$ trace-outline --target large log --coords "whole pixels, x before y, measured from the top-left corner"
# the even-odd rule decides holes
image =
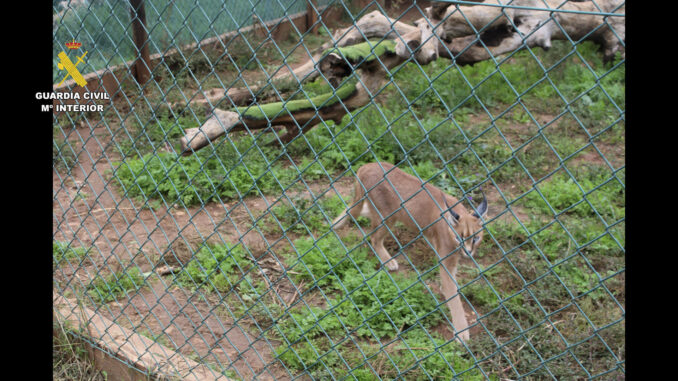
[[[266,128],[272,126],[282,126],[286,127],[286,133],[279,138],[281,143],[287,143],[323,120],[332,120],[336,123],[340,123],[343,116],[348,111],[361,107],[369,102],[370,93],[362,83],[354,83],[346,82],[335,92],[334,97],[323,95],[306,100],[272,103],[247,107],[238,107],[234,111],[214,110],[211,117],[200,127],[187,129],[181,140],[183,155],[188,155],[206,146],[212,141],[227,133],[245,130],[253,130]]]
[[[273,126],[284,126],[287,132],[278,140],[282,143],[287,143],[323,120],[331,120],[338,124],[346,113],[367,105],[386,80],[385,71],[401,63],[402,59],[394,53],[394,43],[390,41],[383,41],[375,45],[368,42],[345,48],[327,50],[321,62],[320,69],[333,87],[333,91],[309,99],[295,100],[236,108],[232,111],[214,110],[211,117],[200,127],[187,129],[181,140],[183,155],[188,155],[206,146],[212,141],[229,132],[267,128]],[[341,58],[341,63],[334,60]]]
[[[443,12],[439,7],[435,8],[429,7],[426,11],[442,42],[438,48],[441,57],[455,58],[458,64],[467,64],[481,61],[514,51],[524,46],[550,49],[553,40],[592,40],[602,47],[605,61],[612,60],[618,51],[624,56],[625,27],[624,17],[612,15],[625,12],[624,0],[603,0],[580,2],[564,2],[560,0],[516,0],[510,3],[514,8],[476,5],[472,6],[447,6]],[[500,4],[501,0],[488,0],[484,4]]]
[[[227,90],[220,88],[213,89],[206,91],[203,98],[197,99],[190,102],[194,106],[199,105],[214,104],[220,102],[226,105],[239,106],[247,105],[257,101],[257,98],[265,98],[276,93],[284,92],[298,88],[304,82],[313,80],[319,75],[315,66],[321,56],[320,54],[315,54],[303,64],[291,70],[282,70],[270,77],[248,85],[248,87],[234,87]]]

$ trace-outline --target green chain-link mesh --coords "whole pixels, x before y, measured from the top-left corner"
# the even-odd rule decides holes
[[[565,36],[546,50],[524,44],[520,49],[468,65],[442,57],[424,65],[412,58],[385,71],[385,80],[362,107],[350,108],[344,103],[366,80],[358,70],[340,86],[323,74],[277,82],[276,76],[332,51],[355,67],[381,60],[394,49],[390,39],[372,39],[362,50],[338,49],[334,33],[376,10],[411,26],[432,2],[322,0],[309,2],[319,16],[315,33],[296,23],[310,5],[301,0],[145,1],[147,42],[153,60],[151,80],[137,84],[131,68],[136,57],[130,4],[124,0],[54,1],[54,83],[66,74],[56,66],[66,42],[77,40],[88,53],[80,73],[113,73],[115,87],[103,111],[54,113],[54,292],[177,353],[167,363],[184,358],[206,366],[210,373],[236,379],[538,379],[623,378],[625,355],[625,153],[625,59],[619,53],[610,61],[587,36]],[[362,164],[387,161],[460,199],[473,212],[485,194],[489,203],[483,241],[473,258],[461,258],[456,278],[470,324],[470,341],[455,341],[452,319],[442,294],[434,245],[422,233],[391,225],[386,247],[401,267],[390,273],[377,258],[370,237],[374,230],[363,216],[336,230],[331,222],[352,203],[355,174]],[[191,155],[182,156],[185,130],[203,125],[215,109],[235,111],[247,118],[273,119],[307,107],[306,99],[317,107],[333,105],[343,110],[337,120],[317,118],[297,127],[304,132],[282,145],[277,135],[295,126],[269,124],[265,128],[232,130]],[[112,331],[89,330],[88,338],[95,345],[114,339]],[[503,0],[500,10],[538,10],[548,6],[541,0],[526,8]],[[603,28],[612,28],[608,20],[624,13],[600,10]],[[477,28],[472,46],[485,47],[484,28]],[[245,102],[236,98],[234,88],[248,92]],[[285,35],[273,35],[283,24],[291,25]],[[561,12],[578,12],[550,9],[551,21]],[[500,7],[492,1],[472,8]],[[451,6],[476,4],[460,1]]]

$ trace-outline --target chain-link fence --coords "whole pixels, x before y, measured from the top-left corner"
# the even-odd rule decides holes
[[[584,379],[624,379],[625,370],[625,113],[624,0],[364,1],[143,1],[145,41],[152,57],[134,63],[141,53],[132,26],[140,13],[125,0],[54,1],[54,82],[84,74],[87,89],[70,80],[55,90],[53,129],[54,311],[65,332],[83,338],[100,352],[147,376],[183,379]],[[62,111],[56,106],[68,103],[103,105],[100,109]],[[145,82],[134,76],[140,63],[151,73]]]

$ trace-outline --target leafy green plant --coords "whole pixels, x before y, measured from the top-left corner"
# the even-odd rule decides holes
[[[267,217],[263,225],[263,229],[269,232],[273,232],[277,222],[281,224],[283,232],[292,232],[302,234],[312,231],[319,231],[343,210],[344,205],[339,196],[330,197],[317,200],[300,197],[292,199],[292,204],[286,202],[276,205],[271,208],[271,212],[272,216]]]
[[[181,202],[187,205],[205,203],[215,199],[227,200],[247,195],[251,193],[279,191],[288,187],[299,177],[296,169],[284,168],[281,162],[271,165],[267,158],[269,153],[251,149],[254,142],[246,139],[240,139],[230,146],[221,145],[216,154],[205,151],[189,157],[180,157],[175,154],[163,152],[114,163],[115,168],[113,174],[127,195],[144,201],[150,198],[162,198],[169,203]]]
[[[248,252],[242,245],[214,244],[208,244],[200,249],[194,256],[192,260],[187,264],[177,276],[177,281],[184,286],[192,289],[201,288],[225,292],[229,290],[244,277],[244,274],[251,265]]]
[[[294,278],[297,282],[302,280],[310,281],[319,286],[330,286],[334,288],[340,287],[336,281],[340,279],[346,271],[357,268],[367,272],[376,265],[374,256],[364,247],[358,246],[359,241],[357,236],[351,235],[341,239],[330,233],[318,239],[311,237],[298,239],[293,241],[294,252],[289,251],[284,255],[290,270],[295,273]]]
[[[418,380],[439,379],[457,379],[470,381],[477,380],[488,380],[476,367],[475,362],[463,348],[457,342],[444,340],[429,334],[423,329],[417,328],[404,334],[395,349],[395,363],[399,367],[399,372],[387,373],[387,376],[396,376],[401,374],[408,379]],[[489,380],[498,380],[498,376],[490,374]]]
[[[337,303],[337,314],[342,317],[342,323],[346,326],[355,329],[355,334],[367,337],[374,335],[378,337],[385,337],[392,336],[414,325],[430,328],[444,320],[443,308],[438,309],[436,299],[421,279],[411,275],[405,276],[398,274],[391,276],[382,269],[365,277],[352,273],[347,274],[343,282],[346,289],[345,299]]]

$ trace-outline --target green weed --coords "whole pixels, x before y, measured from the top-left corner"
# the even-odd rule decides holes
[[[338,195],[331,197],[318,200],[314,200],[301,197],[291,199],[293,203],[281,203],[271,208],[271,216],[267,217],[263,225],[263,229],[268,232],[273,232],[277,230],[276,226],[280,224],[283,232],[292,232],[300,234],[304,234],[313,231],[318,231],[331,222],[334,217],[344,210],[344,204]]]
[[[90,249],[83,247],[73,247],[69,242],[53,241],[53,259],[56,265],[59,265],[62,261],[66,260],[79,259],[85,257],[88,253]]]
[[[243,278],[245,273],[252,266],[249,260],[249,254],[245,248],[241,245],[234,246],[218,244],[208,244],[200,249],[194,256],[192,260],[187,264],[177,276],[177,281],[186,287],[193,289],[203,288],[222,292],[226,292],[230,290]]]
[[[297,282],[303,280],[311,282],[319,286],[326,286],[330,285],[335,288],[342,287],[335,281],[340,280],[345,272],[351,269],[360,269],[367,272],[376,265],[374,256],[368,249],[359,245],[360,241],[357,236],[351,235],[341,239],[331,233],[316,240],[312,237],[296,239],[293,243],[294,251],[288,251],[285,255],[285,260],[289,267],[288,271],[294,272],[293,280]]]
[[[160,152],[146,155],[138,159],[129,159],[122,162],[115,162],[113,173],[126,195],[143,201],[154,198],[163,199],[170,204],[180,202],[189,205],[204,203],[214,200],[227,200],[245,196],[252,193],[280,191],[287,188],[298,179],[298,172],[293,169],[286,169],[280,161],[272,164],[270,158],[274,153],[270,150],[260,151],[254,147],[255,141],[248,139],[238,139],[230,145],[221,144],[216,152],[203,151],[188,157],[181,157],[171,153]]]
[[[106,276],[100,272],[96,275],[89,285],[87,293],[90,297],[99,303],[105,303],[113,301],[124,296],[129,295],[143,287],[145,283],[143,275],[138,267],[130,267],[123,271],[114,272]]]
[[[532,191],[526,195],[526,205],[543,214],[550,215],[564,213],[569,213],[581,216],[594,216],[599,215],[610,218],[614,221],[624,217],[624,198],[625,190],[622,172],[619,177],[592,167],[576,170],[572,176],[561,170],[536,186],[539,191]]]

